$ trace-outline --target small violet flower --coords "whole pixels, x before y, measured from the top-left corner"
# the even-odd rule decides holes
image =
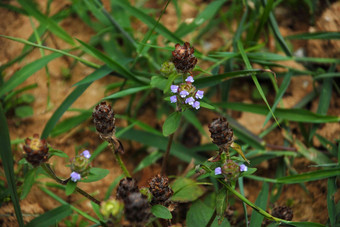
[[[200,99],[204,98],[203,97],[204,91],[198,90],[195,95],[195,98]]]
[[[87,150],[84,151],[80,154],[82,155],[86,158],[89,159],[91,156],[90,152]]]
[[[179,86],[177,85],[171,85],[170,89],[171,87],[171,90],[172,93],[177,93],[178,91]]]
[[[192,105],[192,107],[198,110],[200,107],[200,102],[199,101],[195,101]]]
[[[192,76],[188,76],[190,77],[186,77],[188,78],[184,81],[189,82],[193,83],[194,81],[193,77]]]
[[[170,99],[171,103],[176,103],[177,101],[177,96],[175,95],[173,96],[171,96]]]
[[[221,167],[217,167],[216,169],[215,167],[215,175],[219,175],[223,173],[222,172]]]
[[[247,171],[248,169],[248,167],[246,165],[242,164],[240,166],[240,171],[243,172]]]
[[[190,97],[186,99],[185,102],[186,104],[193,105],[195,101],[196,100],[192,97]]]
[[[185,90],[183,90],[180,92],[180,96],[183,98],[185,98],[188,94],[189,96],[189,92]]]
[[[81,179],[81,175],[80,174],[76,172],[72,172],[70,175],[72,181],[75,182],[76,182]]]

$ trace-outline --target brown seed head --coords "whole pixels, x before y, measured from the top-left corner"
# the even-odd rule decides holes
[[[175,45],[175,49],[172,53],[173,56],[172,61],[174,64],[177,70],[178,71],[182,73],[191,72],[197,63],[197,58],[193,56],[194,50],[194,48],[189,46],[191,45],[187,42],[186,41],[182,47],[179,43]]]
[[[127,198],[124,200],[125,210],[125,218],[132,223],[136,223],[141,224],[147,222],[151,215],[150,209],[150,205],[146,196],[143,195],[139,192],[134,192],[129,194]]]
[[[48,159],[48,151],[49,149],[47,143],[45,139],[40,139],[38,134],[34,134],[32,138],[26,138],[25,140],[25,144],[23,148],[25,152],[25,156],[26,160],[34,166],[39,166],[42,162],[46,162]]]
[[[116,198],[119,199],[125,200],[128,196],[131,193],[135,192],[139,192],[138,185],[137,187],[137,182],[136,180],[132,178],[126,177],[127,178],[123,178],[119,183],[119,185],[117,191]]]
[[[293,212],[291,208],[284,206],[279,206],[274,208],[273,207],[272,214],[273,216],[279,218],[289,221],[291,221],[293,218]]]
[[[169,185],[169,180],[166,176],[162,176],[159,174],[158,174],[149,181],[150,192],[152,193],[153,197],[151,203],[153,205],[157,204],[168,205],[166,204],[169,198],[173,195],[173,191]]]
[[[96,129],[100,134],[101,136],[106,137],[112,136],[115,132],[115,120],[114,115],[115,115],[110,105],[111,104],[106,104],[106,102],[102,102],[96,106],[92,114],[94,122]]]
[[[229,149],[229,148],[233,142],[233,132],[232,128],[229,127],[229,124],[225,117],[221,117],[213,120],[213,121],[209,126],[209,130],[211,134],[211,137],[214,143],[222,149]]]

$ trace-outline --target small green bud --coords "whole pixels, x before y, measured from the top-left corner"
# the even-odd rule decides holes
[[[113,222],[119,222],[124,212],[124,205],[121,201],[111,198],[107,201],[105,201],[101,203],[101,206],[100,211],[103,216],[108,219],[111,218],[115,221]]]
[[[82,177],[86,177],[89,173],[90,167],[91,169],[90,160],[82,155],[77,155],[72,161],[71,165],[71,169],[73,172],[77,172],[77,173],[81,174]]]
[[[167,62],[164,62],[161,66],[161,67],[160,71],[163,76],[168,77],[173,73],[177,73],[175,66],[173,63],[174,62],[165,61]]]
[[[147,187],[143,187],[139,189],[139,190],[141,194],[146,196],[149,203],[150,201],[151,203],[152,197],[153,197],[151,192],[150,191]]]

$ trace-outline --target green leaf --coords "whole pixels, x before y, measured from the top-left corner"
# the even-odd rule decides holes
[[[32,168],[34,169],[30,169],[25,176],[23,185],[22,190],[22,192],[20,198],[22,200],[26,198],[26,197],[29,193],[32,187],[35,182],[35,176],[37,168]]]
[[[51,132],[51,136],[54,137],[69,131],[72,129],[76,128],[79,125],[89,119],[90,119],[92,112],[93,111],[86,111],[76,116],[68,118],[57,124]]]
[[[183,112],[183,115],[187,121],[191,123],[197,130],[199,130],[200,133],[208,138],[209,138],[209,137],[204,129],[202,125],[196,116],[193,112],[194,111],[189,110],[185,110],[187,111]]]
[[[166,87],[168,82],[169,81],[164,78],[165,77],[157,76],[152,76],[150,84],[152,88],[157,88],[161,90],[164,90]]]
[[[215,107],[207,103],[200,101],[200,105],[201,107],[213,110],[215,109]]]
[[[340,117],[332,116],[327,116],[316,114],[307,110],[303,109],[291,109],[277,108],[275,111],[275,115],[279,118],[295,122],[317,123],[340,122]],[[262,115],[267,115],[267,108],[263,105],[255,104],[237,103],[233,103],[229,102],[229,103],[224,102],[222,103],[218,103],[214,104],[214,105],[232,110],[242,111],[254,113]]]
[[[306,146],[300,141],[296,139],[295,141],[295,145],[297,148],[299,153],[301,154],[309,160],[318,164],[325,164],[332,163],[332,160],[329,158],[323,153],[319,151],[312,147],[310,148],[306,148]]]
[[[284,223],[297,227],[325,227],[325,225],[317,223],[309,222],[297,222],[285,221],[281,221]]]
[[[68,158],[70,157],[64,152],[60,150],[51,148],[49,149],[49,153],[52,157],[54,155],[59,157]]]
[[[114,189],[118,184],[120,181],[120,180],[124,178],[125,176],[126,175],[122,174],[117,177],[115,179],[110,185],[108,188],[106,194],[105,192],[105,196],[104,200],[108,200],[110,196],[111,196]]]
[[[0,87],[0,96],[2,96],[8,92],[9,92],[21,84],[32,75],[45,66],[52,60],[56,58],[61,56],[61,54],[57,53],[53,53],[51,54],[46,56],[26,65],[18,71],[13,74],[8,81],[7,81],[2,85]]]
[[[14,163],[13,156],[10,143],[10,137],[6,119],[2,106],[1,104],[0,107],[0,138],[1,150],[0,155],[7,182],[15,212],[17,218],[18,224],[20,227],[24,226],[23,217],[22,219],[22,214],[19,202],[19,198],[17,194],[16,183],[13,164]]]
[[[98,218],[102,220],[104,219],[103,216],[100,211],[100,205],[97,204],[92,201],[91,202],[92,208],[93,210],[96,214]],[[86,226],[88,226],[87,224]]]
[[[269,193],[269,184],[265,182],[263,182],[262,190],[260,192],[256,200],[255,205],[259,207],[264,210],[266,210],[268,197]],[[254,211],[256,211],[257,210],[253,210],[251,217],[250,223],[250,227],[256,227],[261,226],[264,217],[259,213]]]
[[[18,0],[19,4],[31,15],[37,19],[40,23],[41,25],[45,25],[49,30],[57,36],[65,41],[70,44],[73,45],[75,44],[71,36],[55,22],[55,21],[41,13],[38,9],[35,8],[33,4],[28,1],[24,0]]]
[[[58,224],[61,220],[71,215],[72,214],[72,210],[69,205],[62,205],[58,207],[45,213],[34,219],[25,226],[28,227],[39,227],[54,226]]]
[[[158,218],[167,219],[172,219],[172,215],[170,211],[165,207],[161,205],[153,205],[151,209],[151,213]]]
[[[178,177],[172,184],[172,189],[174,192],[173,196],[171,198],[172,201],[181,202],[188,202],[193,201],[197,199],[204,194],[204,192],[203,188],[198,185],[197,186],[197,182],[191,179],[186,178],[182,177]]]
[[[327,185],[327,202],[328,214],[331,225],[329,226],[335,226],[336,220],[336,216],[337,216],[336,212],[334,194],[335,194],[337,190],[336,181],[336,177],[331,177],[333,178],[328,178]]]
[[[91,182],[98,181],[102,179],[108,175],[109,174],[109,170],[107,169],[95,168],[91,168],[90,170],[90,174],[84,179],[79,181],[82,182],[88,182],[86,183]]]
[[[218,220],[221,222],[223,221],[227,205],[227,198],[228,192],[226,188],[225,187],[221,187],[223,188],[220,188],[216,196],[216,212]]]
[[[124,66],[117,62],[113,59],[107,56],[95,48],[87,44],[82,41],[77,39],[78,42],[84,47],[84,51],[97,58],[105,63],[111,68],[116,71],[120,74],[127,79],[132,80],[140,84],[145,84],[145,82],[144,82],[139,79],[134,75],[127,69]]]
[[[163,156],[163,153],[159,151],[154,151],[156,152],[153,152],[148,155],[140,162],[139,163],[135,169],[134,169],[133,173],[135,173],[154,163]]]
[[[71,180],[69,180],[66,186],[66,188],[65,192],[67,196],[71,195],[75,190],[77,186],[77,183]]]
[[[299,39],[303,40],[310,39],[324,39],[328,40],[335,39],[340,39],[340,32],[316,32],[312,33],[305,33],[293,35],[291,35],[284,38],[289,39]]]
[[[68,109],[88,87],[92,83],[88,83],[79,86],[74,89],[71,93],[63,102],[54,113],[45,126],[41,137],[43,138],[47,138],[50,133],[65,111],[69,110]],[[106,68],[108,67],[103,66],[92,73],[92,74],[97,75],[105,75],[109,74],[113,70]]]
[[[340,167],[336,167],[338,168],[320,170],[309,172],[301,174],[283,177],[277,179],[276,181],[277,183],[292,184],[306,182],[318,180],[336,176],[339,176],[340,174]]]
[[[176,111],[171,114],[170,114],[166,120],[163,125],[163,134],[164,136],[168,136],[172,134],[176,131],[180,124],[181,118],[181,112]]]
[[[20,106],[15,108],[15,115],[20,118],[25,118],[33,116],[34,112],[33,113],[33,108],[30,106],[29,106],[23,105],[25,106]]]
[[[114,99],[123,97],[129,95],[134,94],[138,92],[146,90],[151,88],[151,86],[147,85],[149,86],[146,86],[130,88],[117,92],[102,99],[106,100],[109,99]]]

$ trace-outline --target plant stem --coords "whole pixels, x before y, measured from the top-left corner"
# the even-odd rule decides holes
[[[174,135],[174,133],[170,135],[167,146],[167,149],[164,155],[162,163],[161,175],[165,175],[166,172],[167,162],[169,155],[173,139]]]
[[[121,168],[123,172],[126,177],[130,177],[131,179],[131,176],[124,163],[120,157],[119,153],[115,148],[114,142],[111,138],[111,140],[108,140],[110,147],[116,159],[116,160],[120,166],[120,168]]]
[[[70,178],[66,179],[67,180],[63,180],[59,178],[58,178],[52,169],[49,164],[43,163],[41,166],[50,177],[54,179],[54,180],[60,184],[65,185],[66,185]],[[100,205],[101,202],[90,195],[88,193],[77,187],[76,186],[76,191],[81,194],[85,197],[97,204]]]

